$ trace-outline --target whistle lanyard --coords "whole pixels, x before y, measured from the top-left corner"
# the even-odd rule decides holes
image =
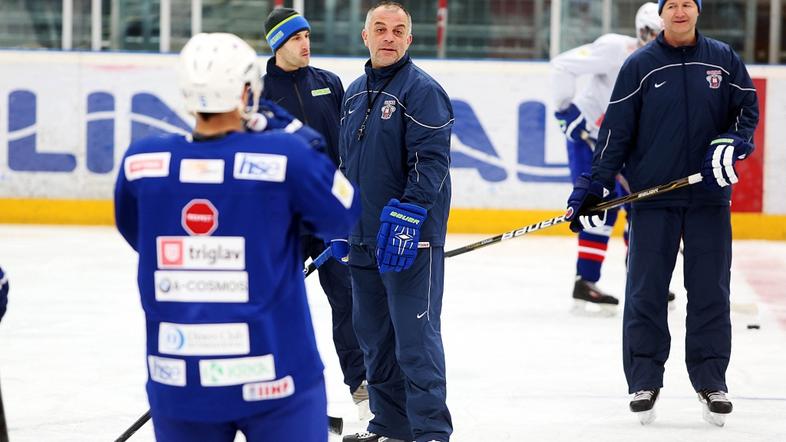
[[[370,85],[369,76],[367,75],[366,81],[367,103],[367,107],[363,121],[357,132],[357,140],[360,141],[364,135],[367,122],[372,110],[372,108],[377,99],[389,85],[401,69],[406,63],[398,67],[387,81],[383,85],[377,93],[372,96],[372,92]]]

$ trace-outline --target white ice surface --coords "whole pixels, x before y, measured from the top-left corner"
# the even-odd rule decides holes
[[[657,410],[658,418],[652,425],[643,428],[626,406],[629,400],[621,364],[621,314],[613,318],[576,317],[570,314],[576,244],[572,238],[528,236],[448,259],[442,321],[448,371],[448,401],[455,429],[452,441],[786,441],[786,242],[735,242],[735,259],[732,271],[733,351],[727,378],[735,409],[723,429],[702,422],[700,405],[690,386],[683,361],[685,298],[680,260],[671,285],[679,298],[669,320],[673,345]],[[0,325],[0,380],[11,442],[53,441],[112,441],[146,410],[143,317],[135,284],[136,256],[112,228],[16,226],[0,225],[0,262],[11,278],[9,312]],[[344,386],[330,336],[330,309],[315,277],[307,280],[315,327],[326,368],[330,413],[346,418],[345,432],[359,430],[355,409]],[[621,296],[624,286],[623,244],[615,238],[610,247],[600,287]],[[447,249],[479,240],[482,236],[452,235]],[[149,423],[129,440],[138,442],[154,440]],[[762,325],[760,330],[746,329],[749,322]]]

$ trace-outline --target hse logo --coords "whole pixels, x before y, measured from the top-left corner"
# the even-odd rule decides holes
[[[218,226],[218,211],[209,200],[203,199],[193,199],[183,208],[182,212],[181,223],[184,229],[191,235],[210,235],[215,231]]]
[[[248,302],[248,274],[244,271],[174,271],[158,270],[154,272],[155,297],[158,302],[210,302],[239,303]]]
[[[235,154],[233,174],[234,178],[241,180],[251,180],[277,182],[284,182],[286,178],[287,161],[287,157],[283,155],[239,152]]]
[[[241,358],[225,359],[199,360],[200,379],[201,385],[206,387],[236,385],[252,382],[268,381],[276,378],[273,354],[261,356]]]
[[[184,360],[168,358],[150,355],[148,361],[150,379],[156,382],[173,386],[186,386],[186,365]]]
[[[162,236],[156,238],[157,256],[158,269],[232,270],[245,270],[245,239],[241,237],[212,237],[208,236],[174,237],[166,237]]]
[[[181,324],[163,322],[159,324],[158,349],[159,353],[174,355],[198,356],[239,355],[248,354],[250,350],[248,325],[244,323],[200,324]]]

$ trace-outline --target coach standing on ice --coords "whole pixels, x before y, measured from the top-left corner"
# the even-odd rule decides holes
[[[612,189],[616,175],[624,164],[632,193],[701,171],[703,184],[686,187],[634,204],[632,211],[629,258],[623,325],[623,362],[629,390],[634,396],[629,406],[645,425],[654,419],[653,407],[663,384],[664,365],[669,355],[670,342],[667,320],[667,293],[681,238],[684,244],[684,276],[688,299],[685,349],[688,374],[709,422],[722,426],[733,406],[724,393],[728,391],[725,376],[731,352],[731,334],[729,294],[731,258],[730,185],[738,181],[733,163],[750,155],[754,148],[751,142],[759,116],[756,92],[743,63],[727,44],[705,37],[695,29],[701,7],[701,0],[661,0],[658,7],[665,27],[654,43],[633,54],[622,67],[599,136],[591,174],[579,178],[567,205],[575,211],[571,227],[578,230],[598,224],[606,214],[587,214],[585,210],[603,199],[604,189]]]
[[[444,245],[450,201],[449,150],[453,113],[449,98],[437,82],[414,64],[406,52],[413,39],[411,17],[404,7],[394,2],[380,2],[368,11],[362,37],[371,54],[364,74],[352,83],[345,94],[339,142],[342,163],[351,181],[359,186],[362,204],[361,220],[350,234],[350,268],[353,290],[353,320],[366,363],[371,410],[374,415],[367,432],[345,437],[344,442],[384,440],[448,441],[452,430],[451,417],[446,405],[445,359],[440,332],[440,321],[444,276]]]

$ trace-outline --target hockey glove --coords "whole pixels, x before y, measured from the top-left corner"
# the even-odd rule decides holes
[[[567,203],[568,208],[565,216],[565,220],[570,222],[570,229],[577,233],[587,229],[604,225],[606,221],[607,211],[598,212],[589,210],[611,195],[610,191],[597,181],[593,181],[588,173],[583,173],[577,179],[572,192]]]
[[[335,260],[344,265],[347,265],[349,260],[349,245],[347,239],[336,239],[330,241],[325,245],[331,249],[330,254]]]
[[[394,197],[383,209],[380,216],[381,225],[377,237],[377,244],[376,253],[377,265],[381,273],[391,271],[399,272],[408,268],[413,264],[417,253],[421,227],[426,218],[427,210],[413,203],[402,203]]]
[[[6,311],[7,303],[8,299],[9,285],[7,276],[6,276],[3,271],[0,267],[0,321],[4,315]]]
[[[571,103],[567,109],[555,112],[555,116],[558,121],[560,128],[569,140],[576,142],[583,142],[588,135],[585,116],[580,111],[575,104]]]
[[[720,189],[735,183],[739,182],[734,165],[738,159],[745,159],[752,152],[754,147],[751,143],[732,133],[726,133],[718,136],[711,142],[706,154],[701,171],[702,179],[706,186],[715,189]]]

